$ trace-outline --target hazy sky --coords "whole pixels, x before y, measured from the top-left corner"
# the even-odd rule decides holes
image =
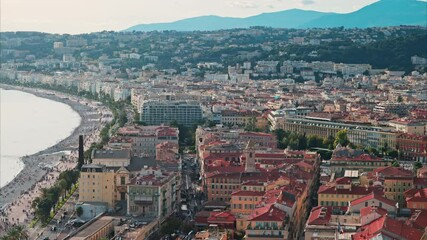
[[[55,33],[85,33],[106,30],[122,30],[134,25],[142,23],[168,22],[190,17],[205,15],[213,15],[237,17],[244,17],[266,12],[272,12],[295,8],[331,12],[338,12],[343,13],[352,12],[377,0],[0,0],[1,8],[1,31],[39,31]]]

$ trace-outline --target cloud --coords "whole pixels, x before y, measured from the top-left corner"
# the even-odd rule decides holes
[[[305,5],[310,5],[315,3],[315,1],[313,0],[302,0],[302,4]]]
[[[234,1],[230,2],[230,4],[232,7],[245,8],[247,9],[252,8],[256,8],[260,7],[259,5],[253,2],[248,1],[244,1],[245,0],[241,1]]]

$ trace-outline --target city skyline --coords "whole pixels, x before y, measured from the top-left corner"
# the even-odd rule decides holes
[[[121,31],[136,24],[170,22],[186,18],[208,15],[214,15],[232,17],[246,17],[268,12],[276,12],[295,8],[325,12],[349,13],[377,1],[373,0],[348,1],[336,0],[268,0],[261,3],[254,0],[233,0],[209,1],[186,0],[180,1],[142,1],[128,0],[120,4],[112,2],[105,3],[98,0],[86,2],[78,0],[68,5],[62,4],[58,1],[46,0],[36,2],[25,0],[3,0],[1,6],[1,31],[36,31],[54,33],[66,33],[73,34],[95,32],[107,30]]]

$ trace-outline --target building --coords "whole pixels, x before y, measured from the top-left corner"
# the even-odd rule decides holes
[[[396,143],[398,150],[401,154],[401,156],[402,160],[409,161],[421,161],[419,162],[427,163],[427,136],[425,135],[403,134],[399,134],[396,139]]]
[[[106,203],[109,208],[113,208],[115,201],[115,173],[112,171],[108,171],[105,165],[90,164],[86,165],[83,165],[81,169],[79,181],[79,202],[97,202]]]
[[[372,192],[372,193],[352,201],[350,203],[348,211],[352,213],[360,213],[360,210],[365,207],[378,207],[384,209],[391,215],[396,215],[397,211],[397,203],[394,201],[390,200],[379,194],[374,192]]]
[[[388,166],[390,167],[380,167],[367,174],[368,183],[361,178],[361,184],[374,184],[372,183],[381,184],[384,188],[384,196],[389,199],[398,202],[400,207],[404,207],[406,204],[405,199],[404,192],[414,187],[414,182],[415,176],[411,171],[405,170],[403,168]]]
[[[203,116],[202,109],[199,103],[192,101],[172,101],[152,100],[148,100],[141,103],[140,121],[148,125],[152,125],[169,124],[173,122],[183,125],[187,126],[191,126],[202,120]]]
[[[413,189],[407,190],[404,194],[406,198],[406,200],[407,208],[414,209],[427,209],[427,188],[422,188],[424,189]]]
[[[393,120],[389,122],[390,126],[394,127],[397,131],[405,133],[412,135],[425,135],[426,133],[426,123],[422,122],[418,122],[401,120]]]
[[[118,129],[117,136],[123,137],[131,139],[131,145],[132,155],[135,156],[152,157],[156,156],[156,146],[160,144],[165,142],[169,142],[172,144],[178,144],[179,138],[179,132],[178,128],[171,127],[165,126],[141,126],[135,125],[133,126],[126,126]]]
[[[400,221],[392,218],[386,215],[383,215],[378,218],[374,220],[369,222],[360,228],[356,234],[352,235],[351,239],[354,240],[379,239],[398,239],[413,240],[422,239],[423,233],[419,230],[404,221]]]
[[[247,226],[245,232],[245,239],[252,240],[262,240],[266,239],[279,240],[287,239],[288,235],[288,230],[289,216],[283,211],[277,207],[273,203],[260,208],[255,209],[252,214],[248,217],[247,222]]]
[[[343,147],[338,144],[334,151],[330,161],[330,167],[331,172],[336,173],[341,175],[346,170],[356,170],[362,172],[371,171],[377,168],[391,165],[391,162],[381,159],[382,158],[372,156],[364,153],[363,149],[352,149],[348,147]]]
[[[256,121],[257,117],[261,115],[259,112],[247,110],[222,110],[221,113],[221,124],[228,126],[236,126],[245,127],[251,125],[256,126]]]
[[[357,216],[340,214],[341,207],[323,206],[317,206],[312,209],[309,216],[305,226],[305,240],[316,240],[320,239],[325,240],[351,239],[351,235],[356,232],[357,227],[360,227],[360,218]]]
[[[318,206],[336,206],[347,207],[350,203],[350,202],[354,200],[370,194],[373,192],[377,192],[380,193],[381,189],[373,187],[357,186],[352,183],[351,179],[347,178],[341,178],[337,179],[335,185],[329,186],[321,185],[318,191]]]
[[[277,139],[275,134],[264,133],[260,132],[241,132],[243,133],[239,133],[238,141],[241,142],[247,142],[251,141],[258,147],[263,147],[267,148],[276,149],[277,147]]]
[[[130,150],[123,149],[115,150],[117,149],[104,150],[100,150],[94,149],[92,152],[92,157],[91,155],[92,163],[95,164],[104,165],[108,167],[114,167],[129,166],[131,158]]]
[[[82,229],[78,229],[78,232],[69,238],[65,238],[65,239],[74,240],[94,240],[109,239],[111,235],[112,237],[114,234],[114,226],[118,224],[114,218],[109,216],[101,216],[88,225],[85,225]]]
[[[311,117],[307,116],[305,117],[293,117],[285,118],[283,122],[283,130],[309,135],[316,135],[323,138],[326,138],[330,136],[334,136],[341,130],[348,130],[347,134],[350,142],[356,145],[373,147],[374,148],[378,148],[386,146],[393,148],[396,146],[396,133],[381,127],[350,124],[332,121],[333,119],[329,118]]]
[[[147,167],[141,170],[136,177],[132,178],[127,186],[127,191],[128,195],[127,202],[127,213],[136,216],[142,216],[153,219],[157,218],[161,220],[164,219],[174,212],[179,201],[180,193],[180,180],[178,173],[165,171],[160,169]]]

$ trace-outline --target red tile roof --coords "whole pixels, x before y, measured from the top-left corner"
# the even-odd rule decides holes
[[[330,223],[332,212],[332,207],[318,206],[311,210],[311,212],[307,222],[307,225],[326,225]]]
[[[357,205],[364,202],[369,201],[373,199],[375,199],[381,202],[391,206],[396,206],[396,202],[393,201],[386,198],[375,192],[373,192],[369,194],[360,198],[354,200],[350,202],[351,207],[352,206]]]
[[[351,189],[337,189],[337,188],[333,186],[327,187],[329,186],[325,186],[321,185],[318,191],[318,194],[338,194],[357,195],[367,195],[375,191],[376,192],[380,193],[380,189],[376,187],[367,187],[369,188],[358,186],[352,186]]]
[[[421,230],[424,230],[427,226],[427,209],[421,209],[417,210],[413,210],[411,217],[407,220],[407,223],[412,225]]]
[[[237,220],[236,219],[233,214],[232,214],[229,212],[211,212],[209,218],[207,219],[208,223],[233,223]]]
[[[417,191],[412,191],[413,195],[412,196],[408,196],[406,199],[407,202],[422,202],[427,203],[427,188],[423,188],[425,189],[417,189]],[[409,190],[405,192],[406,194]]]
[[[391,177],[391,178],[402,177],[413,177],[413,173],[411,171],[398,167],[389,166],[387,167],[380,167],[372,171],[371,174],[374,176]]]
[[[371,206],[369,206],[360,209],[360,215],[363,217],[368,215],[373,212],[375,212],[382,216],[386,215],[387,214],[387,210],[383,208]]]
[[[360,228],[359,232],[352,236],[352,240],[365,240],[370,239],[381,234],[391,237],[392,240],[396,238],[389,235],[396,235],[400,237],[399,239],[416,240],[420,240],[422,236],[422,232],[413,227],[410,226],[401,221],[395,220],[385,215]]]
[[[274,204],[270,204],[260,208],[255,209],[252,214],[248,217],[248,221],[284,221],[286,216],[286,212],[283,211],[274,206]]]

